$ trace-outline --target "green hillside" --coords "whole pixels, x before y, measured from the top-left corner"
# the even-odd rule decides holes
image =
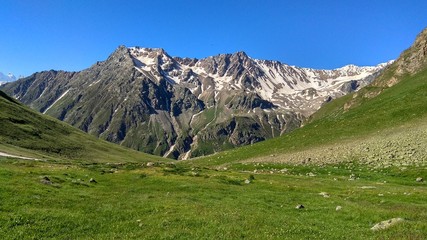
[[[105,162],[144,161],[163,160],[161,158],[142,153],[100,140],[70,126],[51,117],[43,115],[28,108],[0,91],[0,151],[11,154],[28,156],[40,159],[48,159],[77,160],[95,162]]]

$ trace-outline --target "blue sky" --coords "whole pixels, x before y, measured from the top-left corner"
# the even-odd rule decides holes
[[[427,0],[397,1],[391,0],[327,1],[301,0],[297,1],[277,0],[155,0],[148,1],[114,0],[0,0],[0,72],[29,75],[37,71],[53,69],[60,70],[81,70],[89,67],[97,61],[105,60],[119,45],[163,48],[172,56],[204,58],[211,55],[244,51],[253,58],[276,60],[292,65],[315,68],[330,69],[340,67],[350,63],[358,65],[374,65],[395,58],[412,43],[419,32],[427,26]]]

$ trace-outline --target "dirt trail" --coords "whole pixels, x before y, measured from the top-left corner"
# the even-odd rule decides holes
[[[36,158],[24,157],[15,155],[9,154],[2,152],[0,152],[0,156],[7,157],[17,158],[21,159],[30,160],[41,160]]]

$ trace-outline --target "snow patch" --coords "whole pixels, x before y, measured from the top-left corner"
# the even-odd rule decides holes
[[[69,88],[68,90],[63,93],[56,101],[55,99],[55,102],[49,106],[46,110],[44,110],[43,114],[44,114],[53,106],[67,94],[70,90]]]

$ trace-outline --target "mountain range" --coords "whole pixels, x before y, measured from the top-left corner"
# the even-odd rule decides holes
[[[178,159],[186,159],[212,153],[242,145],[247,145],[282,135],[300,127],[304,121],[325,103],[357,90],[373,81],[392,61],[371,67],[361,67],[349,65],[333,70],[319,70],[292,66],[275,61],[253,59],[243,52],[225,54],[199,59],[172,57],[162,49],[119,46],[105,61],[98,62],[89,68],[79,72],[51,71],[38,72],[28,77],[1,86],[0,89],[36,110],[64,121],[80,129],[100,138],[148,153]]]

